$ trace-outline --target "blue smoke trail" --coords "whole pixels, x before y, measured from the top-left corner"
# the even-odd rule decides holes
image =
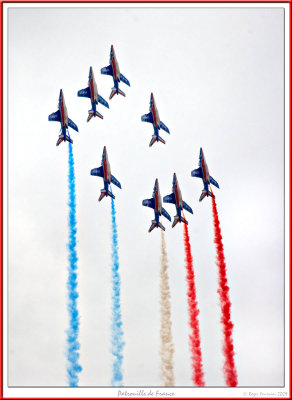
[[[111,386],[122,386],[123,377],[122,368],[123,354],[122,354],[124,345],[123,338],[123,333],[121,312],[120,299],[120,282],[119,267],[118,244],[118,239],[116,219],[116,214],[114,202],[113,198],[111,198],[111,205],[112,227],[112,281],[113,285],[112,304],[112,326],[111,324],[112,334],[111,343],[112,347],[111,351],[114,358],[113,363]]]
[[[69,313],[69,329],[66,331],[67,335],[67,373],[69,386],[78,386],[78,373],[80,373],[82,369],[78,362],[80,357],[79,352],[80,345],[78,340],[79,328],[79,315],[77,307],[78,292],[77,289],[77,262],[78,260],[76,248],[76,235],[77,231],[76,212],[75,178],[73,152],[71,143],[69,141],[69,152],[68,165],[69,169],[68,176],[69,202],[69,241],[67,246],[69,251],[68,260],[69,261],[67,286],[68,290],[68,306],[67,306]]]

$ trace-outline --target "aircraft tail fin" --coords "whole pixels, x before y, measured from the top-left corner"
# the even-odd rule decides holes
[[[163,143],[164,144],[165,144],[165,140],[158,135],[159,136],[153,135],[149,144],[149,148],[150,147],[157,141],[159,141]]]
[[[73,144],[73,140],[69,137],[71,136],[67,136],[66,134],[61,134],[63,135],[60,135],[56,144],[56,146],[59,146],[62,141],[67,141],[71,143],[72,144]]]
[[[115,96],[113,95],[120,94],[125,97],[126,96],[124,92],[119,88],[118,87],[118,91],[115,87],[113,88],[112,89],[109,99],[111,99]]]
[[[188,225],[188,221],[183,217],[181,217],[181,222],[186,223],[184,224]]]
[[[126,94],[120,89],[118,89],[118,94],[121,94],[122,96],[126,97]]]
[[[117,92],[115,88],[113,88],[110,95],[109,99],[112,99],[114,96],[114,94],[115,96]]]
[[[102,119],[103,119],[103,116],[97,111],[90,110],[88,111],[88,115],[87,122],[88,122],[93,118],[91,117],[96,117],[96,116]]]
[[[158,135],[158,140],[164,144],[166,143],[164,139]]]
[[[97,110],[95,113],[95,116],[99,117],[99,118],[103,119],[103,117]]]
[[[111,198],[115,199],[115,197],[113,193],[112,192],[108,192],[108,194]]]
[[[88,115],[87,122],[89,122],[94,115],[94,111],[93,110],[89,110],[91,111],[88,111]]]
[[[215,196],[211,191],[207,190],[204,189],[201,194],[200,199],[199,197],[199,201],[202,201],[206,196],[210,196],[214,198],[215,200]]]
[[[151,147],[156,141],[157,140],[155,135],[153,135],[149,144],[149,147]]]
[[[59,146],[60,144],[64,139],[64,135],[60,135],[57,141],[56,146]]]
[[[158,225],[157,222],[154,220],[152,220],[152,223],[148,231],[149,232],[150,232],[156,227],[160,227],[164,232],[165,230],[165,228],[161,222],[158,222]]]
[[[106,191],[103,189],[102,188],[101,193],[99,199],[100,202],[106,195]]]
[[[102,189],[101,192],[99,199],[100,202],[105,196],[109,196],[113,198],[114,200],[115,198],[115,197],[109,190],[108,192],[104,189]]]
[[[178,222],[182,222],[186,224],[187,226],[188,222],[185,218],[181,216],[180,218],[177,216],[175,216],[174,219],[172,226],[173,229]]]
[[[175,216],[174,219],[172,226],[173,229],[179,221],[179,217],[177,216]]]
[[[209,196],[210,196],[215,199],[215,194],[214,196],[213,192],[208,192]]]
[[[207,191],[205,190],[203,190],[199,199],[200,202],[204,199],[207,194]]]

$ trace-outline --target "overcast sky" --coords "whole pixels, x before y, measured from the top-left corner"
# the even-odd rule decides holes
[[[198,167],[199,148],[203,147],[210,173],[220,185],[220,190],[214,189],[220,218],[228,273],[234,330],[235,361],[240,386],[281,386],[284,382],[284,234],[284,75],[284,12],[282,8],[183,8],[61,8],[12,8],[8,14],[8,93],[9,97],[8,164],[9,281],[8,382],[10,386],[66,386],[65,332],[68,326],[66,281],[67,275],[68,208],[67,203],[68,143],[56,147],[60,124],[48,121],[48,115],[57,110],[59,91],[63,89],[69,116],[79,127],[79,133],[71,131],[75,161],[77,203],[81,363],[80,386],[109,386],[111,377],[110,333],[111,301],[111,261],[110,198],[98,202],[102,180],[90,175],[90,169],[100,166],[103,146],[106,145],[113,175],[121,182],[122,191],[115,186],[121,278],[121,300],[125,339],[123,371],[125,386],[159,386],[159,334],[160,324],[159,301],[160,235],[158,228],[148,234],[154,211],[142,206],[142,200],[151,197],[155,179],[159,179],[161,196],[171,193],[172,175],[176,172],[184,200],[193,208],[194,215],[187,214],[195,269],[203,361],[207,386],[224,386],[222,343],[211,204],[210,197],[198,202],[203,185],[200,180],[191,177],[191,170]],[[174,345],[174,372],[176,386],[192,386],[183,240],[183,226],[179,223],[175,228],[164,218],[169,267]],[[77,91],[87,87],[89,66],[93,67],[99,93],[109,101],[110,109],[97,106],[105,120],[96,118],[87,123],[87,111],[91,108],[90,99],[77,98]],[[121,73],[130,81],[131,87],[120,84],[127,97],[117,96],[108,100],[113,83],[112,78],[100,74],[100,68],[109,65],[110,44],[115,46]],[[170,135],[162,131],[166,144],[158,143],[149,148],[153,127],[141,121],[141,115],[149,113],[150,92],[153,92],[161,120],[170,128]],[[171,216],[175,216],[175,206],[168,203],[164,206]]]

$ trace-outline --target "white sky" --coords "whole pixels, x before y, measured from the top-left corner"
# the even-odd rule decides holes
[[[284,126],[284,58],[284,10],[280,8],[259,8],[183,8],[89,8],[85,9],[13,8],[8,12],[8,85],[9,105],[8,165],[9,281],[8,382],[10,386],[66,386],[65,330],[68,326],[66,304],[68,191],[67,186],[68,154],[67,143],[55,146],[61,124],[48,121],[48,115],[57,110],[59,90],[63,89],[69,116],[79,126],[79,134],[73,131],[77,200],[81,363],[80,386],[109,386],[111,375],[110,335],[111,298],[111,255],[110,198],[97,202],[103,180],[90,176],[90,169],[100,166],[103,146],[107,146],[112,173],[121,182],[122,190],[115,187],[119,243],[122,312],[126,345],[124,351],[124,386],[159,386],[159,331],[160,327],[159,300],[160,231],[148,232],[154,211],[141,205],[143,199],[151,197],[155,178],[159,178],[161,196],[171,193],[172,175],[176,171],[184,200],[194,209],[194,216],[187,213],[194,261],[199,308],[203,363],[207,386],[223,386],[220,313],[217,291],[217,272],[210,198],[198,203],[203,183],[189,174],[198,166],[199,148],[203,147],[210,173],[219,182],[220,190],[215,189],[228,271],[234,328],[235,358],[240,386],[281,386],[284,382]],[[174,372],[176,386],[192,386],[182,224],[173,228],[164,218],[169,265],[174,345]],[[89,67],[93,67],[99,93],[107,100],[113,85],[112,78],[100,74],[100,68],[109,65],[110,44],[114,44],[121,72],[131,82],[131,87],[120,84],[127,97],[115,96],[109,103],[110,109],[98,106],[105,120],[96,119],[86,122],[91,100],[77,97],[77,91],[87,86]],[[170,134],[161,133],[166,142],[148,147],[153,130],[151,124],[141,123],[141,115],[148,112],[151,91],[153,91],[161,120],[170,128]],[[173,218],[176,208],[171,205],[164,206]]]

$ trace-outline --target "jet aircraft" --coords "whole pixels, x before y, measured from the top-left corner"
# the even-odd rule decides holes
[[[181,190],[180,189],[176,175],[176,173],[174,173],[173,177],[172,194],[168,195],[163,198],[163,202],[167,203],[171,203],[175,204],[177,212],[177,214],[174,218],[174,220],[172,226],[173,227],[179,222],[183,222],[188,225],[188,221],[182,216],[182,210],[184,209],[192,214],[193,214],[193,211],[191,207],[186,203],[182,200]]]
[[[111,45],[110,58],[110,65],[101,69],[101,74],[109,75],[113,77],[114,85],[111,92],[109,99],[112,99],[115,94],[120,94],[124,96],[125,97],[126,96],[124,92],[119,88],[119,82],[123,82],[129,86],[130,86],[130,82],[125,78],[125,76],[120,73],[119,65],[116,56],[113,45]]]
[[[57,121],[61,123],[61,134],[60,134],[57,142],[56,145],[57,146],[63,141],[67,141],[73,144],[73,140],[71,139],[68,131],[68,127],[70,127],[76,131],[78,132],[78,128],[76,124],[69,118],[68,119],[68,114],[62,89],[60,91],[58,106],[58,110],[55,112],[49,115],[48,120],[51,121]]]
[[[209,185],[212,184],[218,188],[219,188],[219,185],[212,176],[210,176],[208,168],[202,148],[200,148],[199,163],[199,168],[196,169],[191,172],[191,176],[201,178],[203,181],[204,188],[203,188],[199,201],[203,200],[205,196],[210,196],[214,198],[215,200],[215,197],[212,191],[213,190],[209,191]]]
[[[150,100],[150,111],[149,113],[142,116],[141,119],[144,122],[153,123],[154,133],[150,142],[149,147],[151,147],[154,143],[159,141],[165,144],[165,140],[160,136],[159,135],[159,130],[162,129],[168,133],[170,133],[168,128],[160,119],[159,115],[154,98],[153,93],[151,93]]]
[[[112,183],[121,189],[121,185],[119,181],[111,174],[111,171],[108,157],[106,147],[105,145],[103,151],[101,167],[92,169],[91,171],[91,175],[95,176],[102,177],[104,181],[104,189],[101,189],[101,194],[99,198],[100,202],[105,196],[109,196],[115,199],[115,197],[111,191],[109,187]]]
[[[90,121],[92,117],[96,117],[96,116],[102,119],[103,119],[103,116],[96,110],[96,106],[100,103],[104,106],[108,108],[109,108],[109,106],[106,100],[100,95],[98,93],[97,87],[92,67],[90,67],[89,74],[89,76],[88,87],[84,89],[78,91],[78,97],[85,97],[90,98],[92,107],[92,109],[88,111],[88,115],[87,122],[89,122]]]
[[[156,178],[154,187],[153,196],[151,199],[147,199],[143,200],[142,205],[145,206],[149,207],[154,209],[154,220],[152,220],[152,223],[148,231],[149,232],[151,232],[156,226],[156,228],[160,227],[165,232],[165,228],[159,220],[159,217],[162,215],[170,221],[171,221],[171,218],[167,212],[162,206],[162,204],[159,187],[158,178],[157,180]]]

